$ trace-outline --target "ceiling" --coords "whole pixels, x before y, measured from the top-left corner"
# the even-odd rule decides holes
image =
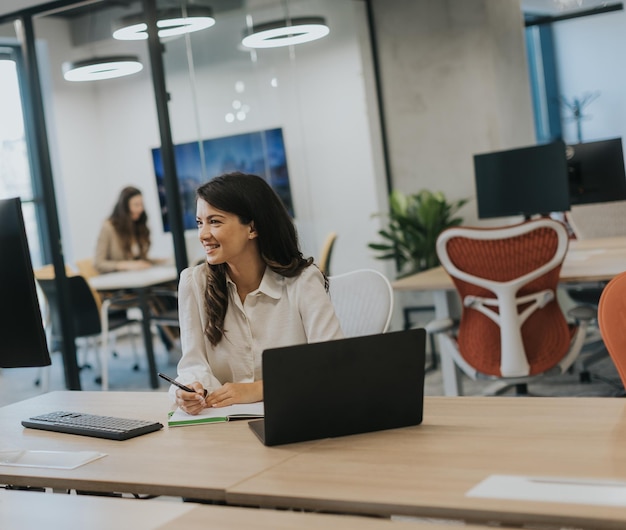
[[[521,8],[524,13],[552,16],[557,16],[604,7],[621,3],[617,1],[601,0],[520,0]]]

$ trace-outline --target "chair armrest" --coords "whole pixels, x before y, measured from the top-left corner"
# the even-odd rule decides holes
[[[458,322],[450,318],[444,318],[440,319],[436,319],[429,322],[423,327],[429,334],[433,334],[442,333],[448,332],[454,329],[458,326]]]

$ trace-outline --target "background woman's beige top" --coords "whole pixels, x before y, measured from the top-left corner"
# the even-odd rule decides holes
[[[97,241],[94,265],[100,273],[104,273],[116,271],[118,262],[121,261],[136,259],[147,259],[147,255],[133,255],[132,252],[125,252],[122,246],[121,241],[116,231],[111,222],[107,219],[103,224]],[[137,244],[132,247],[138,249]]]

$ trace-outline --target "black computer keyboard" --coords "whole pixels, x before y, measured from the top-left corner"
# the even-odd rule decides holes
[[[21,421],[22,425],[26,427],[51,431],[117,440],[124,440],[159,430],[164,427],[161,423],[142,420],[97,415],[63,411],[59,411],[40,415]]]

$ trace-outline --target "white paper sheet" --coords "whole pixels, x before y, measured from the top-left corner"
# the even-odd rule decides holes
[[[93,451],[44,451],[22,450],[4,450],[0,452],[0,466],[13,466],[64,469],[73,469],[100,458],[107,454]]]
[[[614,506],[626,506],[626,481],[564,477],[521,476],[509,475],[491,475],[467,492],[465,496],[499,499],[550,502]]]

